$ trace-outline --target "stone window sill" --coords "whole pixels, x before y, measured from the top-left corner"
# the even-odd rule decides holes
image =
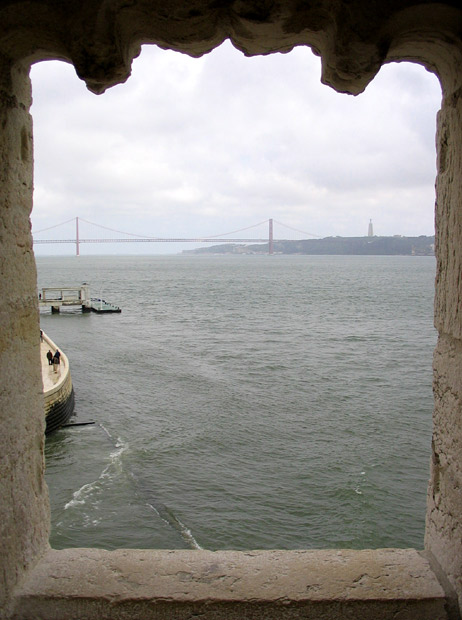
[[[425,555],[413,549],[266,551],[124,550],[108,551],[96,549],[68,549],[59,551],[50,550],[27,576],[15,599],[14,619],[44,618],[48,620],[79,619],[178,619],[200,616],[201,620],[242,618],[261,619],[291,619],[412,620],[447,620],[447,598]]]

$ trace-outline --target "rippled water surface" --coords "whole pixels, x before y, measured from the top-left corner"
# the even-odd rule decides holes
[[[95,421],[94,425],[63,429],[46,439],[46,461],[52,508],[52,545],[57,548],[75,546],[215,549],[422,546],[431,431],[431,357],[436,338],[433,326],[433,289],[435,262],[432,257],[223,256],[93,257],[37,258],[39,287],[91,283],[92,294],[123,307],[120,315],[83,314],[72,309],[55,316],[42,310],[41,326],[69,357],[76,396],[76,422]]]

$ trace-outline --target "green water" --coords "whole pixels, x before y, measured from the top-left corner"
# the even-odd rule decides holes
[[[42,327],[69,357],[76,396],[76,421],[95,420],[95,425],[63,429],[47,439],[46,460],[52,507],[52,545],[58,548],[74,546],[219,549],[422,546],[431,431],[432,397],[431,358],[436,339],[433,323],[434,259],[430,257],[244,256],[87,257],[37,258],[39,287],[91,283],[92,294],[122,307],[121,315],[80,314],[76,311],[40,315]]]

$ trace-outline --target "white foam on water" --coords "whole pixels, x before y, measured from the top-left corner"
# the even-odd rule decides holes
[[[102,482],[104,480],[113,478],[122,471],[122,455],[128,448],[128,444],[124,442],[119,438],[116,443],[116,447],[117,449],[109,454],[109,463],[103,470],[97,479],[89,483],[87,483],[74,492],[72,500],[71,500],[65,504],[64,509],[65,510],[76,506],[85,504],[93,494],[101,488]],[[102,427],[107,432],[107,430]]]
[[[179,532],[181,536],[189,546],[190,548],[199,550],[203,549],[196,540],[192,534],[191,530],[184,525],[177,516],[173,514],[170,510],[165,507],[162,511],[165,515],[164,517],[155,506],[150,503],[146,503],[159,517],[163,521],[172,527]]]
[[[64,507],[64,511],[75,506],[85,504],[89,495],[95,490],[96,486],[104,472],[103,472],[98,480],[92,482],[84,485],[79,489],[73,493],[73,499],[66,503]]]
[[[363,495],[363,491],[361,489],[361,485],[364,484],[365,480],[366,479],[362,478],[357,483],[354,489],[355,493],[359,495]],[[366,475],[366,471],[362,471],[358,474],[361,476],[365,476]]]
[[[190,529],[185,526],[179,521],[180,524],[182,528],[182,537],[190,544],[193,549],[201,550],[203,549],[195,539]]]

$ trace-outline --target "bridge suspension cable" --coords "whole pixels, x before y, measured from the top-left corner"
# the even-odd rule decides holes
[[[38,234],[42,232],[44,232],[71,222],[73,222],[77,219],[76,218],[72,218],[70,219],[65,221],[46,228],[41,229],[37,231],[33,231],[33,234]]]
[[[276,220],[274,220],[274,222],[283,227],[294,231],[303,234],[310,236],[310,237],[321,238],[319,235],[315,235],[315,234],[304,231],[288,225],[280,222]]]
[[[142,239],[146,239],[161,240],[162,238],[145,235],[141,235],[115,229],[102,225],[95,223],[80,217],[79,220],[86,223],[94,226],[100,228],[121,234],[123,234]],[[236,234],[268,223],[268,219],[263,221],[237,230],[235,230],[224,233],[213,235],[208,235],[202,239],[212,239],[222,237],[228,235]]]
[[[247,227],[225,233],[224,233],[217,235],[208,235],[208,238],[212,238],[211,239],[225,236],[226,235],[235,234],[241,232],[243,232],[250,229],[255,228],[264,224],[268,224],[269,220],[265,220],[263,221],[258,223]]]
[[[92,222],[83,218],[80,217],[79,220],[86,223],[96,227],[104,229],[116,233],[128,235],[134,237],[148,239],[159,239],[156,237],[152,237],[144,235],[141,235],[134,233],[123,231]]]

